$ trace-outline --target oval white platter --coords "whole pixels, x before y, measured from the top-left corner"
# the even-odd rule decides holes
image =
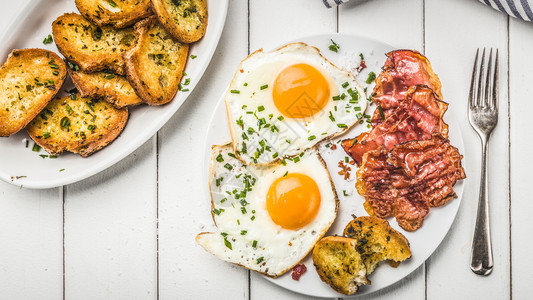
[[[394,218],[389,219],[391,226],[406,236],[410,243],[412,253],[412,257],[395,268],[383,263],[369,277],[372,282],[370,286],[362,286],[354,297],[370,294],[398,282],[419,267],[435,250],[447,234],[455,218],[461,202],[464,182],[460,181],[454,187],[458,197],[442,207],[432,208],[422,227],[414,232],[407,232],[400,228]],[[305,37],[291,42],[303,42],[309,45],[317,47],[326,58],[339,67],[353,72],[359,63],[359,53],[363,54],[368,67],[358,75],[358,82],[371,93],[373,86],[365,84],[369,71],[379,75],[380,69],[386,58],[384,54],[396,48],[379,41],[356,36],[340,34],[328,34]],[[352,138],[369,129],[365,123],[355,126],[342,136],[330,141],[322,142],[319,148],[334,182],[340,202],[339,210],[335,221],[326,235],[341,235],[348,222],[353,219],[352,215],[360,216],[368,215],[363,207],[364,198],[358,194],[355,188],[355,178],[356,166],[352,166],[350,179],[346,181],[339,173],[338,161],[344,161],[346,155],[339,143],[336,150],[332,150],[324,146],[329,142],[336,143],[345,138]],[[321,297],[347,297],[332,290],[330,286],[321,281],[316,272],[310,254],[301,261],[307,266],[307,271],[298,282],[291,278],[290,271],[278,278],[274,279],[264,276],[268,280],[289,290],[305,295]],[[223,95],[219,101],[211,120],[205,146],[204,174],[205,178],[204,182],[208,182],[209,163],[211,146],[217,144],[223,144],[231,140],[228,125]],[[449,134],[452,144],[459,149],[460,153],[465,153],[462,135],[458,123],[453,116],[454,104],[451,104],[443,120],[449,125]],[[332,52],[328,48],[332,40],[340,46],[338,53]],[[206,183],[205,189],[206,193],[205,201],[210,201],[209,189]],[[366,113],[372,115],[375,106],[370,106]],[[264,49],[270,51],[276,49]]]
[[[193,44],[189,54],[196,55],[194,60],[189,56],[185,71],[188,75],[183,78],[190,78],[189,92],[179,92],[171,103],[158,107],[142,106],[130,109],[130,117],[124,130],[118,138],[107,147],[87,158],[82,158],[77,155],[67,153],[53,159],[41,157],[48,154],[43,150],[36,152],[32,151],[33,143],[24,129],[9,138],[0,138],[0,179],[9,183],[26,188],[45,189],[73,183],[95,174],[113,165],[134,151],[154,135],[174,114],[188,97],[205,71],[213,55],[221,35],[225,23],[228,6],[228,0],[207,0],[208,12],[208,25],[206,35],[198,42]],[[0,47],[0,61],[4,61],[13,49],[30,48],[43,48],[59,53],[54,43],[45,45],[42,40],[51,33],[51,24],[57,17],[67,12],[78,12],[73,0],[32,0],[16,19],[15,23],[7,30]],[[69,90],[74,86],[68,79],[61,90]],[[30,140],[26,149],[26,140]]]

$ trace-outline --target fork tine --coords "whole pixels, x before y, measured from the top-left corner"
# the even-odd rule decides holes
[[[477,70],[477,66],[479,51],[479,47],[476,52],[476,54],[473,68],[471,82],[469,95],[468,100],[470,108],[471,108],[475,107],[476,103],[475,105],[476,94],[475,93],[476,89],[475,85],[476,81]]]
[[[487,64],[486,83],[484,87],[485,88],[483,102],[482,107],[484,107],[488,108],[491,106],[493,89],[492,88],[492,83],[493,85],[492,78],[492,72],[491,74],[492,68],[492,48],[490,49],[489,58]]]
[[[493,82],[492,93],[491,102],[490,104],[491,108],[495,108],[497,111],[499,103],[498,99],[499,95],[499,62],[498,49],[496,49],[495,61],[494,72]]]
[[[477,93],[476,102],[476,106],[483,107],[483,102],[484,102],[482,98],[484,95],[484,87],[483,83],[484,73],[485,50],[485,48],[484,47],[482,54],[480,65],[479,75],[478,80]]]

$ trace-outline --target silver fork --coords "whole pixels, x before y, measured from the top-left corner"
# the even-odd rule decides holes
[[[491,48],[488,60],[488,63],[485,65],[485,49],[483,49],[478,75],[478,64],[479,48],[476,53],[469,95],[468,117],[471,125],[478,134],[481,140],[482,148],[482,157],[480,191],[477,215],[472,247],[471,268],[473,272],[479,275],[488,275],[492,272],[493,266],[493,258],[491,242],[489,215],[489,203],[487,169],[488,145],[490,136],[498,121],[498,49],[496,49],[494,64],[494,69],[492,69],[493,61],[493,52]],[[485,66],[487,69],[486,76],[485,73]]]

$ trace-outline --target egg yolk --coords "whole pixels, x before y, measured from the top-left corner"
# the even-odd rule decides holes
[[[314,67],[307,64],[295,64],[284,69],[280,72],[275,81],[273,87],[273,100],[276,107],[285,117],[292,118],[306,118],[314,115],[322,110],[326,105],[330,98],[330,90],[328,81],[321,72]]]
[[[320,208],[321,198],[318,186],[314,180],[306,175],[298,173],[290,173],[278,179],[270,186],[267,196],[267,211],[274,222],[285,229],[293,230],[297,230],[310,223],[316,216]]]

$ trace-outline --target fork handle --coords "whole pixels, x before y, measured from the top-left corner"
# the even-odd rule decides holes
[[[476,223],[475,228],[472,247],[471,268],[474,273],[485,276],[491,274],[493,267],[493,256],[492,252],[490,228],[489,215],[489,206],[487,168],[488,146],[488,136],[486,139],[482,139],[482,160],[481,177],[479,199]]]

